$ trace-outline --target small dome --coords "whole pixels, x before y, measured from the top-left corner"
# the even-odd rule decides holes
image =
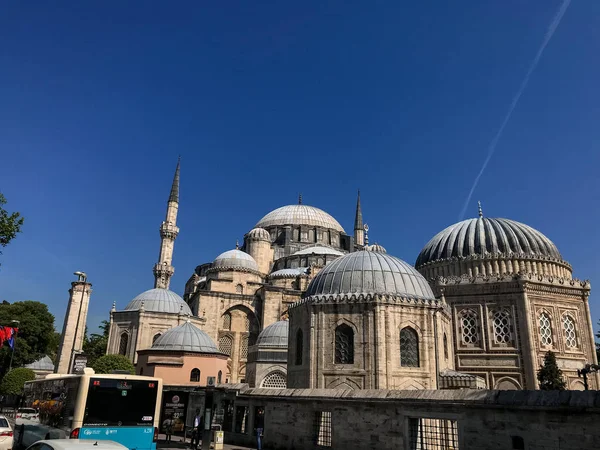
[[[289,322],[286,320],[282,320],[274,323],[266,327],[258,336],[256,344],[260,347],[288,347],[288,342]]]
[[[488,255],[509,254],[549,257],[559,260],[563,259],[554,243],[540,232],[524,224],[507,219],[480,217],[462,221],[448,227],[436,235],[427,243],[418,256],[415,266],[419,268],[425,264],[431,262],[455,257],[459,259],[475,255],[484,256]]]
[[[187,322],[182,325],[173,328],[167,331],[158,338],[152,346],[152,350],[158,350],[181,351],[205,353],[220,353],[214,341],[203,331],[189,322]]]
[[[24,366],[25,367],[33,370],[48,371],[54,371],[55,368],[53,363],[49,356],[45,355],[44,357]]]
[[[271,240],[270,233],[266,230],[263,228],[256,227],[258,228],[254,228],[249,232],[247,234],[247,238],[257,240],[265,240],[270,242]]]
[[[238,249],[233,249],[220,254],[214,261],[212,265],[212,269],[229,270],[246,270],[259,271],[257,263],[252,256]]]
[[[375,244],[365,246],[363,250],[376,252],[383,253],[387,253],[386,249],[381,245],[377,243],[373,243]]]
[[[429,285],[423,276],[413,267],[407,263],[386,253],[382,253],[370,251],[358,251],[343,256],[326,265],[315,277],[309,285],[304,297],[342,294],[374,294],[393,295],[421,299],[434,299],[434,295]]]
[[[145,311],[169,313],[182,313],[188,315],[192,315],[192,312],[187,303],[177,294],[167,289],[156,288],[145,291],[137,296],[125,307],[125,311],[133,311],[141,309],[142,303],[144,307]]]
[[[307,276],[307,267],[302,267],[300,268],[289,268],[281,269],[271,273],[268,277],[271,279],[282,278],[295,278],[299,276]]]
[[[292,254],[295,255],[308,255],[312,254],[323,255],[329,255],[342,256],[344,253],[329,247],[321,246],[311,246],[298,251]]]
[[[284,206],[272,211],[263,217],[256,225],[256,227],[267,228],[275,226],[294,225],[301,225],[316,226],[335,230],[340,232],[344,232],[344,230],[337,220],[324,211],[318,208],[301,204]]]

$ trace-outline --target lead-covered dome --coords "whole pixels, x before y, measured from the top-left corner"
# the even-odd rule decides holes
[[[259,347],[288,347],[289,322],[287,320],[283,320],[274,323],[266,327],[258,336],[256,343]]]
[[[302,255],[309,255],[313,254],[320,255],[327,255],[342,256],[344,253],[329,247],[321,246],[311,246],[295,252],[291,256]]]
[[[182,313],[188,315],[192,315],[192,312],[187,303],[177,294],[167,289],[156,288],[145,291],[137,296],[125,307],[125,311],[135,311],[141,309],[142,305],[143,305],[145,311],[167,313]]]
[[[423,276],[413,267],[407,263],[386,253],[370,251],[361,251],[348,254],[337,259],[325,266],[315,277],[309,285],[304,297],[355,294],[373,294],[388,295],[420,299],[434,300],[434,295],[429,285]]]
[[[266,230],[263,228],[256,227],[258,228],[254,228],[246,234],[249,239],[271,241],[270,233]]]
[[[257,263],[252,256],[238,249],[233,249],[220,254],[213,262],[211,268],[219,270],[232,270],[259,271]]]
[[[340,232],[344,232],[343,228],[336,219],[324,211],[318,208],[301,204],[289,205],[281,207],[272,211],[266,215],[257,223],[255,227],[267,228],[275,226],[294,225],[300,225],[315,226],[335,230]]]
[[[152,346],[152,350],[184,351],[188,352],[211,353],[220,353],[214,341],[203,331],[189,322],[187,322],[182,325],[173,328],[167,331],[158,338]]]

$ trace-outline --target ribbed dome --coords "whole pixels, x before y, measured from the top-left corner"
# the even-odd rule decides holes
[[[270,233],[266,230],[263,228],[253,228],[249,233],[248,231],[247,237],[250,239],[271,241]]]
[[[325,295],[359,293],[368,294],[384,294],[423,299],[434,299],[434,295],[429,285],[423,276],[407,263],[386,253],[382,253],[370,251],[360,251],[345,255],[328,264],[317,274],[308,287],[304,297]]]
[[[26,368],[33,369],[31,370],[50,371],[54,371],[55,368],[53,363],[49,356],[45,355],[44,357],[24,366]]]
[[[489,255],[510,254],[549,257],[559,260],[563,259],[554,243],[540,232],[524,224],[507,219],[480,217],[459,222],[445,229],[432,238],[425,246],[418,256],[415,266],[418,268],[429,262],[454,257],[458,259],[476,255],[483,256]]]
[[[177,313],[181,312],[187,315],[192,315],[192,312],[187,303],[178,295],[170,290],[160,288],[156,288],[145,291],[137,296],[125,307],[125,311],[132,311],[139,310],[143,304],[145,311],[171,313]]]
[[[307,267],[301,267],[299,268],[286,268],[275,271],[268,275],[269,279],[284,278],[295,278],[299,276],[307,276]]]
[[[342,256],[344,253],[329,247],[319,246],[314,246],[308,247],[293,253],[293,255],[308,255],[312,254],[323,255],[329,255]]]
[[[288,347],[289,322],[287,320],[283,320],[274,323],[265,328],[258,336],[256,344],[260,347]]]
[[[281,207],[265,215],[256,225],[256,227],[267,228],[275,226],[292,225],[301,225],[316,226],[336,230],[340,232],[344,232],[344,230],[337,220],[324,211],[318,208],[306,205],[299,204],[297,205],[289,205]]]
[[[252,256],[238,249],[233,249],[220,254],[214,261],[212,265],[212,269],[223,269],[221,270],[230,269],[235,270],[237,269],[258,271],[258,265]]]
[[[365,246],[363,250],[370,251],[383,253],[387,253],[386,249],[381,245],[377,243],[374,244]]]
[[[220,353],[214,341],[204,332],[189,322],[187,322],[182,325],[178,326],[167,331],[158,338],[152,346],[152,350],[186,351],[189,352],[214,353]]]

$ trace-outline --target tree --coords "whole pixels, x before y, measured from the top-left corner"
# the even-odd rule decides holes
[[[0,246],[5,247],[9,244],[11,240],[15,238],[20,231],[24,221],[24,218],[20,216],[20,213],[16,212],[10,214],[2,207],[8,202],[2,193],[0,193]],[[2,254],[1,250],[0,254]]]
[[[103,334],[91,334],[88,339],[86,336],[83,346],[83,352],[88,357],[87,364],[89,366],[93,366],[96,360],[100,358],[106,354],[110,323],[104,319],[99,327]]]
[[[548,351],[544,358],[544,364],[539,370],[537,376],[541,390],[565,390],[566,386],[562,372],[558,367],[555,354],[551,351]]]
[[[114,371],[126,371],[131,374],[135,374],[135,369],[133,365],[130,360],[126,357],[122,355],[112,355],[105,355],[101,357],[96,360],[92,367],[96,373],[110,374]]]
[[[58,353],[58,349],[60,345],[61,337],[62,337],[61,333],[54,331],[49,341],[48,346],[46,350],[46,353],[55,364],[57,363],[56,358]]]
[[[36,301],[23,301],[10,304],[0,304],[0,325],[9,326],[16,326],[10,321],[19,320],[18,331],[14,352],[13,367],[17,367],[34,362],[46,354],[50,344],[55,335],[54,324],[54,317],[48,310],[47,305]],[[0,350],[0,378],[5,373],[9,366],[12,350],[6,343]]]
[[[35,374],[32,369],[24,368],[16,368],[7,373],[2,380],[0,384],[0,393],[6,395],[14,394],[15,395],[19,395],[23,392],[23,388],[26,381],[35,380]]]

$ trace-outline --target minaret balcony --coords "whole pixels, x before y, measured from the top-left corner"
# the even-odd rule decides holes
[[[160,228],[160,231],[161,237],[166,238],[175,239],[177,236],[179,232],[179,228],[175,225],[171,223],[167,222],[163,222]]]

